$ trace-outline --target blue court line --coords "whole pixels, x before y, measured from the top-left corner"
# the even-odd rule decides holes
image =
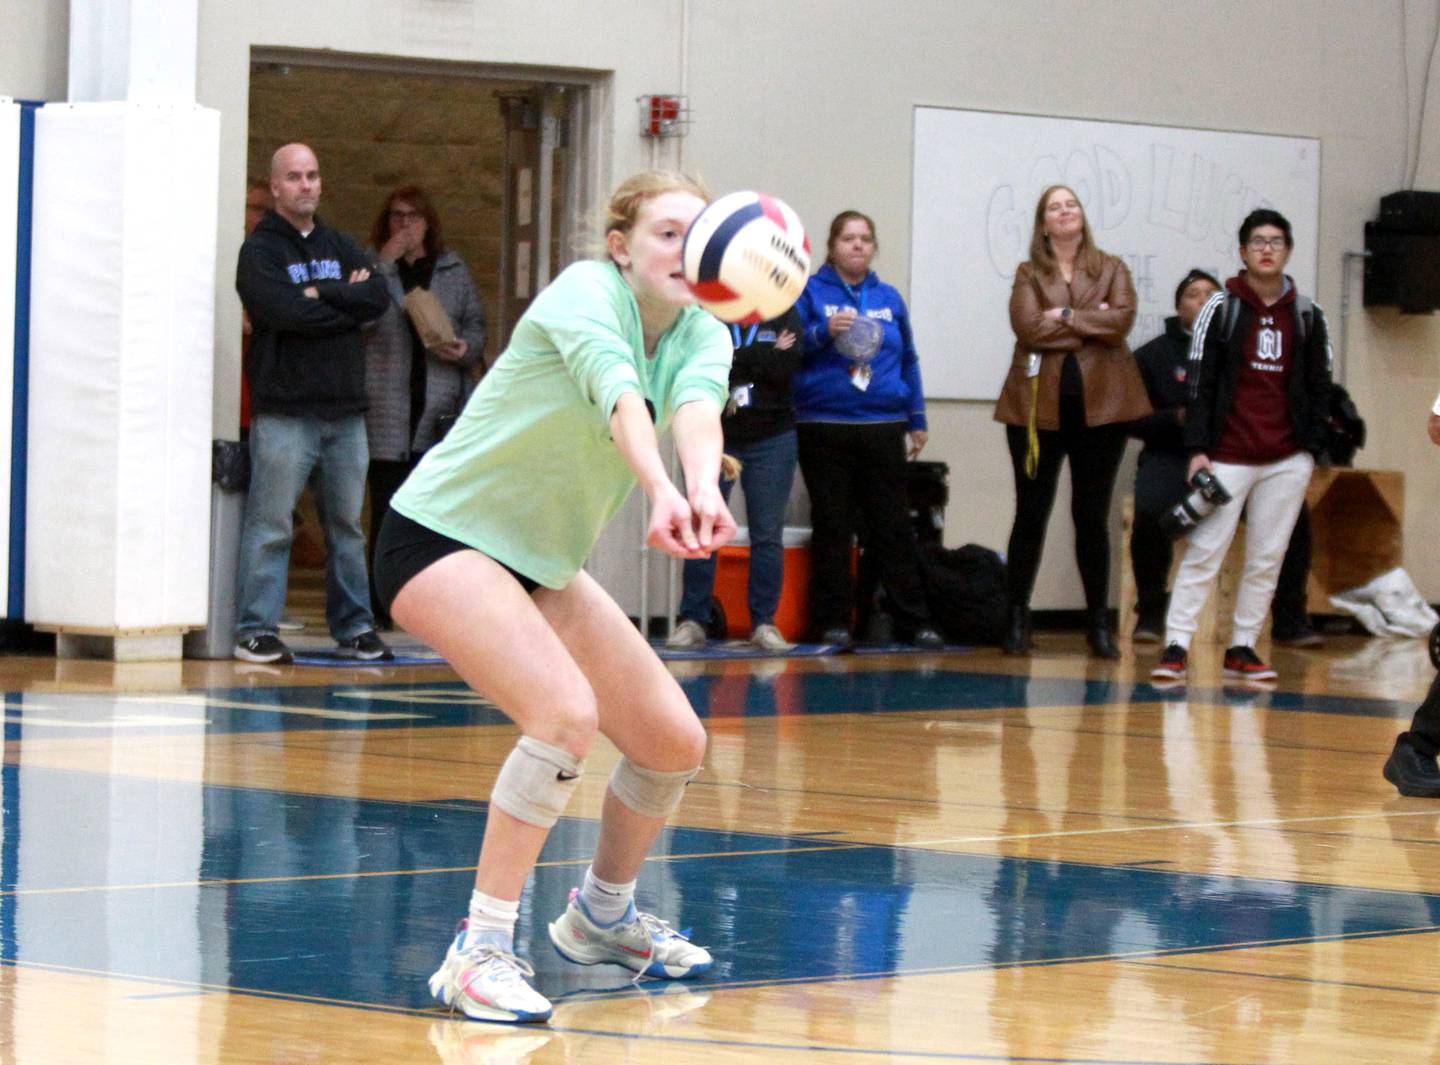
[[[448,727],[507,723],[508,719],[456,680],[418,683],[190,690],[184,697],[204,696],[245,706],[183,706],[165,693],[155,693],[153,706],[146,706],[130,693],[118,704],[114,695],[12,692],[5,695],[5,740],[20,740],[28,736],[89,738],[114,732],[114,718],[147,713],[193,719],[144,725],[147,734],[162,735],[204,730],[207,734],[262,732]],[[701,718],[722,719],[803,715],[988,711],[1011,713],[1023,709],[1142,705],[1175,701],[1174,693],[1158,693],[1148,684],[1075,679],[1037,678],[943,670],[920,672],[906,670],[835,674],[791,672],[772,679],[753,676],[700,676],[680,681]],[[1184,698],[1200,704],[1407,721],[1413,706],[1394,700],[1231,689],[1191,689]],[[304,715],[302,710],[340,711],[361,717],[335,718]],[[363,718],[363,714],[416,714],[396,719]],[[74,716],[63,725],[44,723],[59,714]],[[93,727],[85,726],[85,714],[93,718]]]
[[[3,870],[5,889],[37,892],[0,897],[0,924],[21,931],[0,943],[4,960],[386,1008],[429,1009],[426,983],[469,893],[483,817],[471,809],[26,769],[10,765],[0,772],[19,778],[3,829],[19,839],[20,866]],[[1253,948],[1258,945],[1405,933],[1440,925],[1440,895],[1275,880],[1023,859],[753,833],[668,828],[656,849],[659,856],[704,858],[646,863],[638,892],[643,905],[695,929],[716,957],[712,980],[696,986],[761,986]],[[522,899],[516,948],[535,965],[539,989],[553,998],[628,987],[623,970],[569,966],[550,949],[546,927],[579,877],[575,864],[538,868]],[[552,833],[541,862],[582,860],[594,851],[597,823],[564,817]],[[26,804],[74,812],[64,848],[27,843]],[[48,821],[34,827],[48,843]]]

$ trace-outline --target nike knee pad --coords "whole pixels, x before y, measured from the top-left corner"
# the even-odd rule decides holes
[[[627,807],[645,816],[660,818],[667,817],[679,806],[686,785],[699,773],[701,766],[679,771],[657,771],[638,766],[623,756],[612,773],[609,783],[610,788]]]
[[[492,789],[491,801],[503,811],[525,823],[548,829],[552,827],[567,805],[577,785],[583,763],[566,750],[523,735],[505,761]]]

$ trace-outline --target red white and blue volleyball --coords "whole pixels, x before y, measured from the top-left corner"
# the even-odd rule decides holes
[[[800,219],[789,206],[777,198],[750,190],[725,195],[706,206],[692,223],[685,237],[682,254],[685,278],[701,306],[724,322],[747,324],[777,317],[793,306],[803,290],[810,271],[810,246]]]

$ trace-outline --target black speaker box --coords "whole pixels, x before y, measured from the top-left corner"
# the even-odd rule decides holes
[[[1365,246],[1369,256],[1365,260],[1363,302],[1365,306],[1394,306],[1406,313],[1428,313],[1440,309],[1440,233],[1396,232],[1373,222],[1365,225]]]
[[[1381,198],[1378,225],[1385,230],[1419,234],[1440,234],[1440,192],[1405,190],[1386,195]]]

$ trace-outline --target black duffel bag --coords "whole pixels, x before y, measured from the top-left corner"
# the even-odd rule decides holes
[[[998,645],[1003,638],[1007,614],[1006,566],[999,553],[973,543],[949,550],[938,543],[920,544],[922,570],[932,619],[948,643],[979,645]]]

